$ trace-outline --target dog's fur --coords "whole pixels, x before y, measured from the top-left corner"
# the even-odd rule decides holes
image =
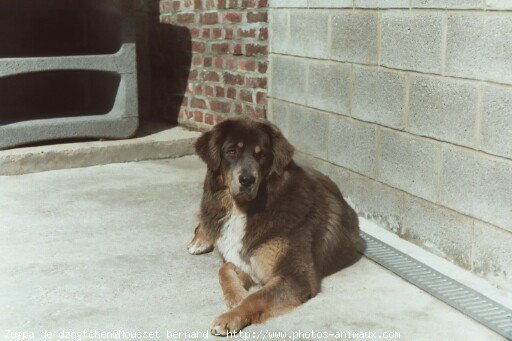
[[[336,185],[326,176],[314,170],[300,167],[293,160],[294,148],[284,137],[277,127],[266,121],[243,116],[223,121],[198,139],[195,146],[198,154],[208,165],[200,211],[200,223],[188,248],[190,253],[199,254],[211,251],[216,246],[225,262],[219,272],[220,282],[227,305],[231,309],[214,320],[210,330],[217,335],[225,335],[230,332],[237,332],[249,324],[262,322],[271,317],[289,310],[307,301],[319,292],[321,279],[355,262],[359,257],[357,250],[360,240],[357,215],[344,199]],[[252,293],[247,290],[254,284],[260,284],[262,288]]]

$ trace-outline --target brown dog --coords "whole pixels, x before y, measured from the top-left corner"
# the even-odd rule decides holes
[[[200,223],[188,248],[190,254],[201,254],[217,248],[225,262],[219,272],[220,282],[226,303],[231,310],[219,316],[211,325],[211,332],[216,335],[226,335],[231,332],[236,332],[253,323],[261,323],[270,317],[288,311],[312,298],[319,292],[321,279],[353,263],[359,258],[357,250],[360,240],[357,215],[344,199],[336,185],[326,176],[314,170],[302,168],[293,161],[294,148],[284,137],[277,127],[266,121],[243,116],[223,121],[198,139],[195,146],[197,153],[208,165],[200,211]],[[262,285],[259,290],[249,294],[248,289],[255,284]]]

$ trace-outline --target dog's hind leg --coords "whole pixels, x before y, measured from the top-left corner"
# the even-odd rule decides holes
[[[291,278],[284,278],[280,276],[276,276],[269,281],[259,290],[249,295],[237,306],[233,309],[221,315],[213,321],[210,330],[212,334],[225,336],[231,333],[236,333],[250,324],[261,323],[273,316],[279,315],[289,311],[305,302],[314,295],[306,283],[302,283]]]
[[[223,265],[219,271],[219,279],[223,292],[224,298],[228,307],[233,308],[237,306],[242,300],[248,296],[248,290],[254,283],[250,276],[231,262],[228,262]]]
[[[187,247],[189,253],[193,255],[198,255],[210,252],[214,249],[214,245],[213,241],[209,238],[200,225],[196,227],[194,237]]]

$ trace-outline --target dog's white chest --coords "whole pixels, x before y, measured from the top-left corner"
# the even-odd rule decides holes
[[[245,273],[251,274],[251,266],[247,263],[243,261],[240,255],[243,245],[243,238],[245,234],[245,229],[247,219],[245,214],[234,207],[232,211],[225,221],[216,244],[218,250],[225,260],[227,262],[231,262],[242,269]]]

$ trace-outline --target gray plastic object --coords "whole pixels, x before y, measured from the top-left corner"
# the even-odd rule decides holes
[[[126,138],[132,136],[138,128],[138,115],[135,36],[133,8],[126,5],[130,1],[116,0],[72,0],[65,2],[53,1],[22,0],[0,3],[0,23],[0,50],[0,149],[41,141],[71,138]],[[62,37],[63,42],[54,41]]]

